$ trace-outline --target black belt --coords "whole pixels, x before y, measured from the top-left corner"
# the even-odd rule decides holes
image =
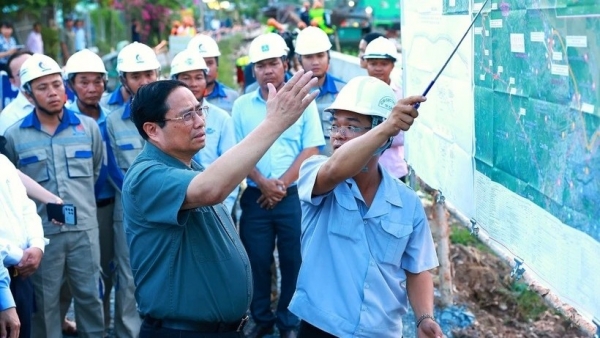
[[[246,324],[249,318],[247,315],[238,321],[229,323],[219,322],[200,322],[185,320],[163,319],[157,319],[147,315],[144,318],[144,322],[152,327],[161,328],[159,327],[177,330],[188,331],[193,331],[201,333],[234,332],[241,332]]]
[[[104,199],[100,200],[97,200],[96,203],[97,208],[100,208],[105,207],[115,202],[115,198],[113,197],[111,198]]]

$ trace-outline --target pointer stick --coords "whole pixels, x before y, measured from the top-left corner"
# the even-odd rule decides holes
[[[426,96],[433,86],[434,84],[450,61],[458,49],[477,19],[481,14],[483,9],[489,0],[485,0],[485,1],[466,31],[444,64],[435,77],[429,84],[425,90],[422,95]],[[414,106],[417,110],[420,106],[420,103],[416,103]]]

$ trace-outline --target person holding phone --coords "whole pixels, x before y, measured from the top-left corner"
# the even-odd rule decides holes
[[[50,240],[37,272],[32,277],[34,286],[36,311],[32,321],[32,337],[62,338],[59,291],[65,275],[71,288],[77,310],[77,331],[84,336],[102,336],[104,329],[102,302],[99,297],[100,262],[94,186],[99,176],[103,157],[103,143],[99,128],[93,119],[64,108],[65,89],[60,66],[49,56],[35,54],[24,62],[20,70],[21,89],[27,98],[35,107],[31,113],[10,127],[5,134],[7,156],[15,166],[50,192],[58,196],[67,204],[75,204],[77,219],[77,225],[57,225],[47,218],[46,204],[37,203],[37,211],[43,222],[44,235]]]

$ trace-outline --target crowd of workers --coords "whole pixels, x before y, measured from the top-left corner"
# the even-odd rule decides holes
[[[0,114],[2,142],[0,193],[0,252],[5,268],[0,270],[0,331],[12,337],[62,337],[69,305],[74,302],[78,337],[106,337],[112,319],[115,337],[263,337],[277,330],[281,337],[402,337],[402,317],[410,301],[416,315],[418,337],[442,337],[441,329],[433,317],[433,281],[429,272],[438,262],[424,209],[417,195],[402,182],[407,174],[402,137],[418,114],[413,105],[426,99],[420,96],[404,97],[391,76],[398,55],[394,42],[374,33],[364,37],[361,57],[368,74],[345,82],[328,73],[332,44],[324,30],[309,26],[298,33],[291,56],[289,44],[277,33],[260,34],[249,45],[250,70],[257,83],[241,95],[218,80],[220,50],[217,42],[207,35],[195,35],[186,49],[172,58],[169,80],[160,80],[161,66],[153,49],[136,41],[119,51],[117,65],[121,85],[112,93],[105,93],[107,72],[99,56],[84,48],[70,56],[63,70],[53,58],[24,50],[15,51],[6,62],[10,81],[21,90],[16,100]],[[272,308],[271,290],[275,249],[281,280],[276,308]],[[57,204],[75,215],[75,221],[48,217],[48,210]],[[289,57],[297,57],[302,69],[293,74],[289,73]],[[76,101],[65,107],[65,85],[75,93]],[[249,313],[255,325],[245,328]],[[114,308],[111,312],[110,291],[114,292]]]

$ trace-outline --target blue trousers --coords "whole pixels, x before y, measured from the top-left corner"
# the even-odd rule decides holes
[[[247,187],[241,198],[240,203],[242,214],[240,220],[240,236],[250,259],[253,277],[254,292],[250,309],[253,319],[258,326],[272,326],[276,324],[281,332],[297,328],[300,320],[287,309],[295,290],[297,278],[301,263],[300,243],[301,225],[301,211],[297,188],[294,186],[287,189],[287,195],[271,210],[263,209],[256,201],[261,195],[260,189],[252,187]],[[271,265],[273,261],[273,253],[276,243],[278,249],[281,277],[281,285],[280,296],[276,312],[272,312],[270,307],[271,283]]]

